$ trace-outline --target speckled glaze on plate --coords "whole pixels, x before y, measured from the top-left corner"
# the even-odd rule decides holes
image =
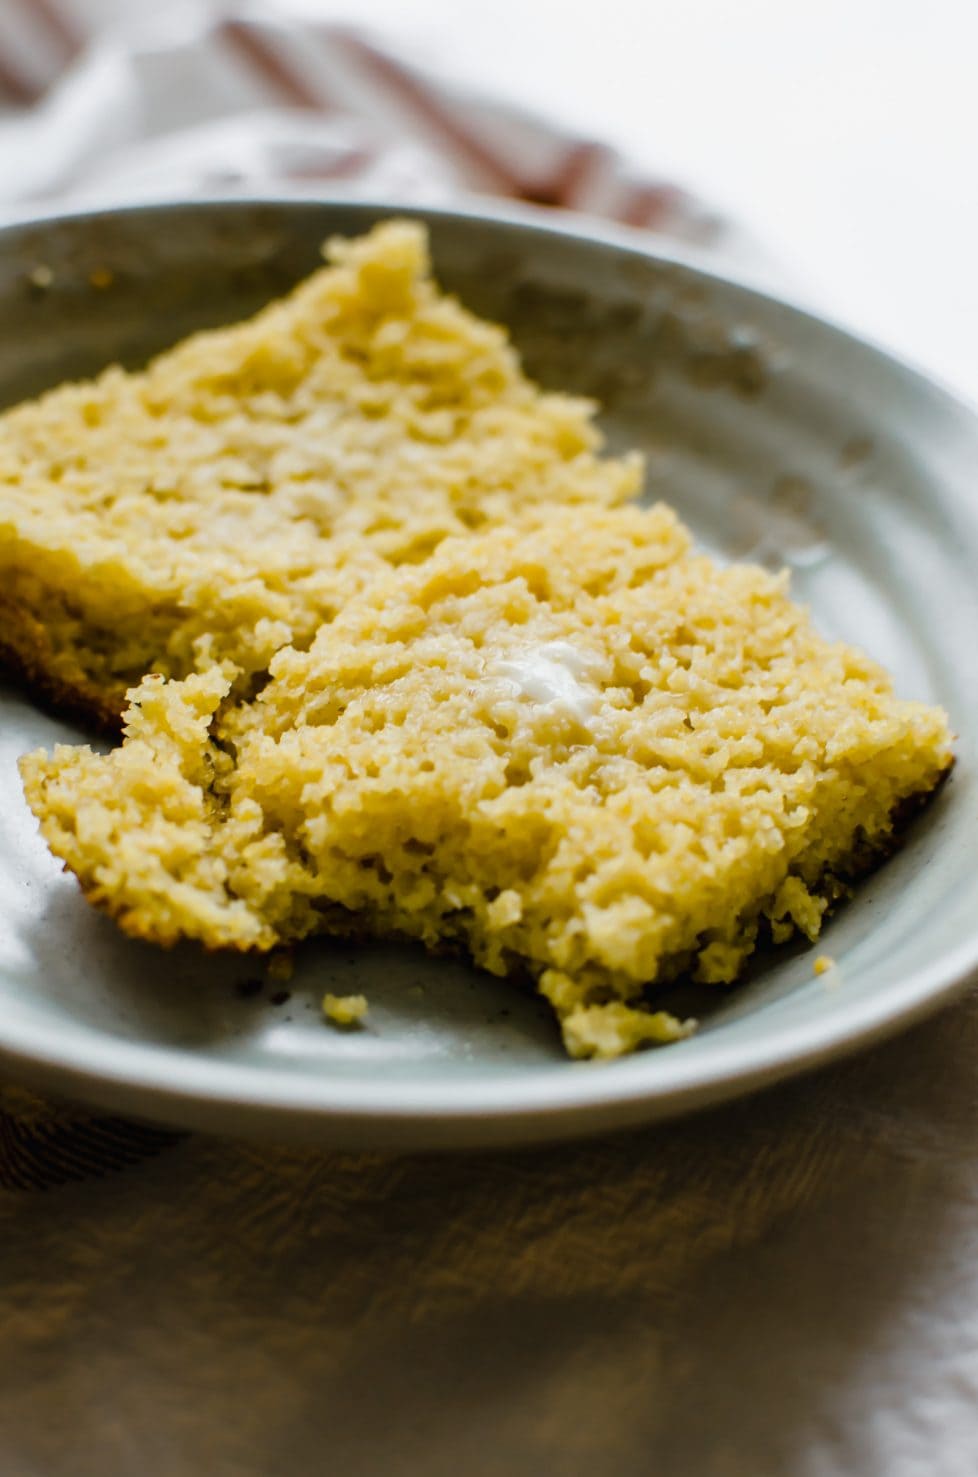
[[[900,693],[945,704],[959,733],[957,770],[897,853],[827,925],[817,950],[794,948],[760,962],[746,984],[699,999],[703,1026],[691,1040],[610,1065],[567,1062],[545,1008],[513,988],[455,962],[431,960],[413,948],[314,943],[301,950],[289,984],[268,979],[254,963],[206,956],[187,946],[166,954],[126,940],[88,906],[42,845],[22,798],[14,761],[25,749],[80,735],[0,687],[0,1073],[50,1090],[165,1122],[242,1134],[299,1135],[336,1146],[435,1147],[543,1140],[643,1122],[735,1095],[839,1055],[916,1019],[964,987],[978,966],[978,851],[975,790],[978,687],[978,417],[914,371],[829,325],[680,256],[655,255],[640,238],[524,211],[410,211],[430,223],[438,275],[476,310],[508,324],[531,372],[548,384],[598,396],[612,445],[640,445],[649,456],[648,496],[668,498],[712,553],[791,566],[795,596],[810,605],[823,632],[859,642],[894,672]],[[394,208],[344,202],[243,201],[162,206],[26,222],[0,231],[0,401],[7,404],[117,359],[132,366],[192,329],[237,319],[314,268],[325,235],[358,232]],[[324,1024],[318,1002],[324,993],[365,992],[371,1003],[368,1029],[344,1034]],[[811,968],[816,951],[832,955],[836,968],[817,978]]]

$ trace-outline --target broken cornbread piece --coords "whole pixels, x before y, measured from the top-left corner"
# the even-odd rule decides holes
[[[820,637],[779,576],[694,555],[675,515],[664,508],[541,513],[534,522],[447,541],[424,564],[387,573],[349,602],[306,652],[286,648],[272,660],[272,679],[252,702],[227,702],[229,678],[217,669],[177,682],[151,676],[133,691],[124,745],[107,756],[68,746],[21,761],[27,796],[51,848],[77,875],[88,896],[132,934],[165,943],[191,936],[210,946],[265,950],[319,932],[368,931],[463,949],[493,974],[530,976],[554,1008],[571,1054],[608,1057],[689,1029],[655,1007],[648,988],[689,972],[704,983],[734,981],[763,928],[778,939],[798,930],[813,940],[848,876],[891,847],[896,817],[907,800],[933,790],[953,760],[944,712],[895,698],[885,672],[856,649]]]
[[[352,994],[340,996],[328,992],[323,999],[323,1011],[327,1019],[333,1024],[343,1028],[352,1028],[362,1024],[368,1013],[368,1002],[362,994]]]
[[[35,693],[117,728],[127,688],[152,670],[175,676],[227,662],[243,691],[284,643],[306,644],[349,594],[385,566],[421,560],[444,538],[507,519],[533,503],[613,505],[634,496],[641,482],[640,457],[602,458],[591,402],[541,391],[525,377],[503,329],[478,319],[435,287],[424,232],[419,225],[395,220],[356,240],[329,243],[329,264],[248,322],[192,336],[135,374],[111,367],[91,382],[63,386],[0,416],[0,662],[24,675]]]

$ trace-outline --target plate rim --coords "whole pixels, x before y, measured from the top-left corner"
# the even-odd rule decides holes
[[[324,194],[281,188],[266,194],[244,189],[188,197],[163,191],[132,203],[84,201],[46,212],[22,203],[5,206],[0,224],[0,241],[19,230],[120,216],[132,217],[175,209],[203,212],[227,206],[305,209],[311,213],[337,206],[371,215],[434,217],[516,225],[536,233],[612,246],[655,263],[688,269],[720,287],[731,287],[806,320],[811,327],[832,332],[853,347],[871,352],[916,380],[918,388],[937,393],[971,417],[978,419],[978,396],[875,335],[852,326],[805,295],[803,286],[794,281],[783,286],[770,280],[777,264],[767,264],[754,268],[738,259],[726,264],[721,250],[686,242],[651,228],[633,226],[565,207],[555,209],[527,202],[462,193],[454,203],[366,196],[337,184]]]
[[[938,1010],[967,989],[978,966],[978,929],[975,935],[893,985],[819,1021],[768,1025],[762,1038],[725,1046],[721,1030],[692,1059],[685,1056],[682,1043],[610,1063],[566,1062],[567,1073],[558,1077],[552,1067],[523,1070],[516,1084],[509,1078],[473,1085],[466,1081],[386,1086],[383,1079],[315,1077],[281,1068],[271,1071],[92,1033],[99,1062],[69,1061],[45,1045],[45,1028],[1,1029],[0,1066],[23,1081],[46,1079],[90,1101],[180,1126],[202,1128],[214,1117],[243,1129],[269,1117],[302,1133],[315,1124],[354,1130],[354,1139],[379,1145],[393,1138],[414,1147],[505,1144],[517,1129],[522,1142],[580,1135],[681,1114],[748,1093],[882,1041]],[[261,1082],[261,1091],[241,1091],[251,1081]]]

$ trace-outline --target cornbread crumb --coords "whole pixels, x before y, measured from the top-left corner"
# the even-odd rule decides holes
[[[66,746],[21,761],[26,793],[50,847],[74,870],[90,900],[110,912],[127,932],[168,944],[188,935],[212,946],[268,950],[319,932],[411,937],[434,949],[460,947],[495,975],[529,974],[554,1009],[571,1055],[607,1057],[686,1034],[691,1027],[656,1009],[648,988],[687,974],[707,984],[735,980],[765,924],[777,940],[799,931],[812,940],[850,878],[893,845],[894,818],[909,799],[931,792],[952,763],[949,728],[942,710],[894,698],[887,674],[858,650],[821,638],[787,593],[786,580],[749,565],[721,567],[694,553],[674,513],[664,509],[552,511],[471,537],[446,540],[424,563],[387,572],[354,597],[305,651],[287,647],[271,661],[271,679],[254,700],[228,703],[229,676],[217,668],[173,682],[152,675],[133,691],[123,746],[105,756]],[[512,676],[540,668],[534,654],[557,651],[587,700],[561,701],[559,673],[542,686]]]
[[[326,1017],[332,1024],[345,1028],[357,1027],[363,1024],[368,1012],[368,1002],[363,994],[337,995],[327,993],[323,1000],[323,1010]]]
[[[284,983],[292,978],[294,971],[294,956],[291,950],[278,950],[269,956],[266,966],[266,971],[269,978],[274,981]]]
[[[176,677],[221,666],[241,691],[262,680],[274,652],[289,643],[305,647],[348,597],[389,565],[419,563],[442,539],[505,521],[534,505],[614,505],[634,497],[641,484],[641,457],[603,458],[591,401],[543,392],[526,378],[503,329],[475,317],[434,285],[424,229],[408,221],[388,221],[358,240],[329,243],[329,264],[247,322],[192,336],[133,374],[113,366],[91,381],[63,386],[0,415],[0,662],[25,677],[35,694],[117,729],[128,689],[152,670]],[[96,288],[109,287],[112,273],[99,267],[90,278]],[[34,267],[34,287],[50,286],[50,268]]]
[[[562,1034],[565,1047],[570,1057],[610,1060],[647,1045],[660,1045],[684,1039],[694,1032],[697,1023],[691,1019],[682,1023],[666,1011],[642,1011],[619,1000],[603,1004],[584,1005],[571,1009],[561,1020]],[[548,981],[545,975],[541,987],[546,995]]]
[[[813,966],[813,971],[816,976],[823,975],[835,967],[835,961],[831,956],[820,954],[814,959]]]

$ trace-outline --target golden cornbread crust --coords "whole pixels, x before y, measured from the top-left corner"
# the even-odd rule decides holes
[[[688,536],[669,509],[542,511],[518,524],[447,541],[423,564],[386,573],[350,601],[305,652],[284,648],[271,662],[271,680],[252,702],[229,699],[230,677],[217,668],[174,682],[151,676],[134,691],[123,746],[106,757],[68,746],[21,761],[26,793],[48,843],[127,932],[167,944],[189,936],[209,946],[265,950],[320,932],[361,930],[416,939],[433,949],[457,945],[494,974],[529,974],[555,1009],[570,1054],[608,1056],[683,1035],[689,1026],[650,1006],[648,988],[686,972],[706,983],[733,981],[763,933],[780,943],[797,930],[813,940],[851,870],[893,846],[895,818],[911,799],[933,790],[951,764],[950,732],[942,710],[894,698],[887,674],[857,650],[819,637],[780,579],[752,566],[721,567],[690,552]]]
[[[66,385],[0,415],[0,586],[4,593],[0,661],[47,702],[117,728],[126,690],[151,670],[177,677],[227,662],[242,692],[284,644],[306,645],[351,594],[388,566],[419,562],[444,538],[504,521],[539,503],[614,505],[635,496],[641,481],[640,457],[603,458],[591,402],[542,391],[526,378],[503,330],[470,314],[432,281],[425,232],[410,222],[393,220],[354,241],[331,241],[328,265],[246,323],[194,335],[134,374],[112,367],[90,382]]]
[[[63,652],[56,652],[45,627],[26,606],[0,593],[0,669],[20,683],[38,703],[67,718],[76,719],[107,734],[118,733],[121,727],[125,688],[100,688]]]

